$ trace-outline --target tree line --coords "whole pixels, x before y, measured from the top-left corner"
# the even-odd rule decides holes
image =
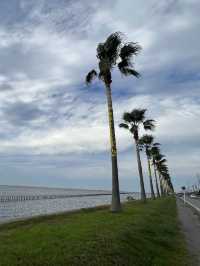
[[[104,83],[106,92],[108,111],[108,116],[110,135],[112,169],[112,194],[111,211],[116,212],[121,210],[120,195],[119,186],[117,151],[116,142],[114,120],[112,102],[112,92],[111,88],[112,80],[112,71],[116,66],[123,76],[132,76],[138,78],[140,77],[140,73],[135,70],[133,62],[133,58],[138,55],[142,48],[137,42],[124,42],[123,38],[123,34],[119,32],[115,32],[108,36],[105,42],[99,43],[97,47],[98,72],[94,68],[86,75],[86,84],[88,85],[97,77]],[[152,199],[168,194],[174,191],[165,157],[160,150],[160,143],[154,143],[154,136],[146,134],[140,137],[140,130],[142,127],[146,130],[152,131],[155,127],[155,121],[152,119],[146,119],[146,109],[134,109],[130,112],[125,112],[123,115],[123,122],[118,126],[129,131],[133,138],[135,143],[139,176],[140,180],[141,194],[141,198],[144,203],[146,200],[146,194],[145,190],[142,166],[140,154],[143,150],[146,154],[149,177],[151,195]],[[152,166],[154,172],[156,192],[154,190],[152,175]]]

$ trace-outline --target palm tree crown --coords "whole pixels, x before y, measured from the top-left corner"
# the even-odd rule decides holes
[[[143,125],[143,128],[146,130],[153,130],[155,127],[155,121],[152,119],[146,119],[145,121],[145,115],[146,109],[134,109],[129,113],[130,112],[125,112],[123,115],[123,119],[125,123],[121,123],[119,126],[129,130],[134,136],[135,140],[138,141],[139,139],[138,130],[140,125]]]
[[[160,144],[161,143],[154,143],[151,148],[150,150],[150,154],[154,162],[156,157],[157,156],[160,154],[160,146],[159,148]]]
[[[99,75],[94,69],[89,72],[86,77],[86,83],[89,84],[93,79],[97,77],[101,80],[108,86],[112,83],[111,72],[114,67],[118,66],[119,71],[125,76],[132,75],[138,77],[141,75],[134,69],[132,61],[133,56],[138,54],[141,50],[141,46],[134,42],[123,43],[123,35],[119,32],[115,32],[108,37],[104,43],[99,43],[97,47],[97,57],[99,61]]]
[[[146,148],[145,149],[146,154],[150,160],[151,155],[150,150],[153,144],[154,137],[152,135],[146,134],[142,136],[139,140],[139,145],[140,149]]]

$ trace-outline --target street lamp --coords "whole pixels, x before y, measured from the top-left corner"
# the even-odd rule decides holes
[[[182,188],[184,196],[184,205],[185,203],[185,193],[186,187],[184,186],[182,186]]]

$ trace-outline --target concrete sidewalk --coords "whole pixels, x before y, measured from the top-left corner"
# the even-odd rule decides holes
[[[200,212],[199,214],[193,209],[186,204],[184,205],[183,201],[181,199],[177,199],[177,203],[179,219],[180,219],[181,225],[182,230],[185,236],[188,247],[188,249],[193,257],[194,257],[196,262],[195,262],[194,266],[200,266]]]

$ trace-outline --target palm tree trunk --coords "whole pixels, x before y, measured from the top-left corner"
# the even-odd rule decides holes
[[[167,190],[166,181],[165,181],[163,186],[164,194],[167,195]]]
[[[150,184],[151,194],[151,198],[154,199],[155,199],[155,195],[153,186],[152,177],[151,168],[150,161],[147,155],[148,166],[149,178]]]
[[[164,192],[167,197],[168,194],[168,185],[165,179],[164,188]]]
[[[142,166],[140,157],[140,153],[137,140],[135,140],[136,148],[137,159],[138,167],[139,175],[140,179],[141,195],[141,200],[145,202],[146,200],[146,196],[144,184],[143,174],[142,170]]]
[[[157,176],[156,172],[155,163],[154,165],[154,169],[155,181],[156,185],[157,197],[160,197],[160,194],[158,184]]]
[[[161,175],[159,174],[160,188],[161,196],[164,196],[164,192],[163,188]]]
[[[108,115],[109,123],[110,135],[111,151],[112,171],[112,194],[111,211],[113,212],[117,212],[121,210],[120,196],[119,187],[118,171],[117,156],[116,140],[115,135],[114,121],[112,104],[112,100],[111,89],[110,85],[106,85],[106,91],[108,110]]]
[[[174,188],[172,183],[171,182],[171,188],[173,194],[174,192]]]

